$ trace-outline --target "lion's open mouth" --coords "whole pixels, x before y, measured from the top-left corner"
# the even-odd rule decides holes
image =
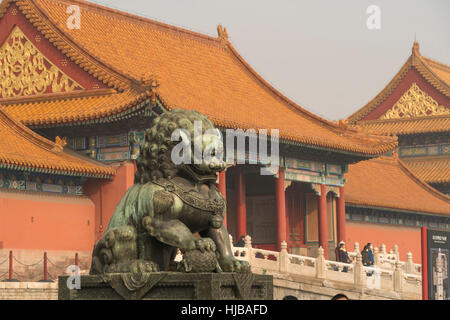
[[[205,170],[203,170],[195,165],[184,165],[181,169],[196,181],[215,181],[217,178],[215,171],[209,169]]]

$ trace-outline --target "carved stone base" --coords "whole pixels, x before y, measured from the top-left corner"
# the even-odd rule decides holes
[[[273,277],[269,275],[258,275],[250,273],[193,273],[159,272],[157,273],[145,273],[138,276],[129,273],[101,275],[91,275],[81,276],[81,289],[68,289],[67,282],[68,276],[59,276],[59,287],[58,296],[59,300],[111,300],[124,299],[139,300],[143,299],[168,300],[188,299],[193,300],[233,300],[237,299],[256,300],[273,300]]]

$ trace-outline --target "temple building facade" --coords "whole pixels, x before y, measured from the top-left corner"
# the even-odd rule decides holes
[[[397,136],[399,146],[391,159],[386,157],[352,165],[347,178],[349,191],[346,210],[349,229],[357,225],[365,232],[356,232],[350,241],[365,237],[369,241],[377,235],[392,247],[395,241],[400,247],[409,248],[415,257],[420,256],[420,226],[435,229],[448,230],[450,166],[450,67],[421,55],[419,51],[419,44],[415,42],[412,48],[412,54],[387,86],[373,99],[366,105],[348,118],[345,122],[368,133]]]
[[[449,212],[450,198],[431,187],[417,176],[411,170],[399,157],[397,152],[392,156],[385,156],[351,165],[348,172],[345,176],[347,180],[346,187],[346,211],[347,243],[359,242],[362,246],[369,242],[379,249],[383,243],[388,248],[392,250],[396,244],[400,250],[401,258],[405,259],[408,252],[413,253],[413,260],[417,263],[421,263],[421,226],[433,229],[450,230]]]
[[[2,140],[0,147],[0,249],[14,249],[17,257],[34,255],[37,250],[42,258],[42,249],[76,253],[90,250],[95,237],[95,224],[96,220],[95,203],[85,195],[87,185],[109,182],[115,174],[115,169],[72,151],[64,147],[65,141],[58,137],[54,143],[38,135],[12,118],[4,109],[0,109],[0,133]]]
[[[356,192],[349,182],[372,184],[371,180],[359,181],[356,173],[359,164],[376,163],[378,157],[393,154],[398,144],[397,137],[382,135],[348,125],[345,121],[335,122],[328,121],[306,110],[284,96],[259,76],[239,54],[229,40],[227,30],[219,25],[217,37],[211,37],[87,2],[71,0],[3,0],[0,5],[0,110],[31,136],[53,146],[50,141],[68,141],[64,151],[78,161],[79,168],[89,164],[103,173],[59,180],[60,170],[49,171],[50,179],[64,190],[78,190],[74,196],[90,204],[89,237],[84,246],[73,243],[65,249],[51,234],[58,230],[60,215],[47,223],[47,233],[38,236],[48,240],[38,245],[31,237],[24,237],[22,242],[6,242],[0,232],[0,249],[27,249],[80,250],[88,254],[105,229],[115,207],[125,192],[134,183],[135,161],[146,130],[155,117],[168,110],[181,109],[196,110],[206,115],[226,135],[226,130],[234,130],[233,141],[250,141],[253,135],[267,131],[270,140],[278,129],[279,168],[274,175],[261,175],[261,169],[270,165],[248,150],[245,164],[233,163],[218,176],[218,186],[227,199],[226,224],[235,241],[242,235],[250,235],[256,247],[279,250],[282,242],[287,241],[290,252],[314,256],[319,246],[325,248],[325,258],[334,259],[334,249],[339,240],[363,242],[365,226],[355,221],[360,205],[370,196],[378,196],[379,189],[368,190],[365,194]],[[394,162],[395,170],[408,177],[397,181],[390,179],[382,182],[393,190],[387,202],[367,203],[366,209],[389,214],[397,209],[405,213],[435,214],[442,225],[449,229],[449,197],[438,194],[415,177],[413,173],[404,171],[404,162]],[[0,216],[15,230],[20,230],[31,222],[24,218],[30,213],[17,211],[13,220],[9,218],[10,208],[1,205]],[[68,28],[68,5],[80,6],[82,14],[82,26],[78,29]],[[413,197],[422,197],[426,207],[408,206],[401,195],[411,185],[416,189]],[[75,235],[87,222],[80,212],[80,226],[74,223],[71,230]],[[22,160],[27,158],[28,154],[19,154]],[[5,148],[1,150],[5,154],[12,150]],[[48,187],[39,192],[52,192]],[[62,204],[72,202],[63,198]],[[49,157],[46,162],[57,161]]]
[[[450,194],[450,67],[446,65],[422,56],[419,51],[419,45],[416,41],[413,46],[411,55],[391,81],[374,99],[347,119],[350,124],[359,126],[367,132],[378,134],[398,135],[399,151],[399,156],[412,172],[429,184],[443,193]]]

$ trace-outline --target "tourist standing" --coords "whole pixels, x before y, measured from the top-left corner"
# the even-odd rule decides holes
[[[352,262],[346,250],[344,241],[341,241],[339,244],[339,255],[338,253],[339,258],[339,262],[347,263],[351,263]],[[343,272],[348,272],[348,267],[345,266],[342,271]]]
[[[366,244],[361,252],[362,258],[362,262],[364,266],[371,266],[374,264],[374,260],[372,248],[371,244],[370,242]],[[367,272],[367,276],[371,276],[373,272],[369,271]]]
[[[245,236],[243,235],[241,235],[238,241],[235,246],[236,247],[245,247]]]

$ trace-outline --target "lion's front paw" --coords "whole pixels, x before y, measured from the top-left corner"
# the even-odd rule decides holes
[[[234,258],[224,258],[219,261],[220,266],[224,272],[231,272],[246,273],[250,272],[250,266],[248,262],[246,261],[238,260]]]
[[[216,246],[214,242],[211,238],[200,238],[195,240],[195,245],[196,249],[200,250],[201,252],[210,251],[214,252],[216,250]]]

